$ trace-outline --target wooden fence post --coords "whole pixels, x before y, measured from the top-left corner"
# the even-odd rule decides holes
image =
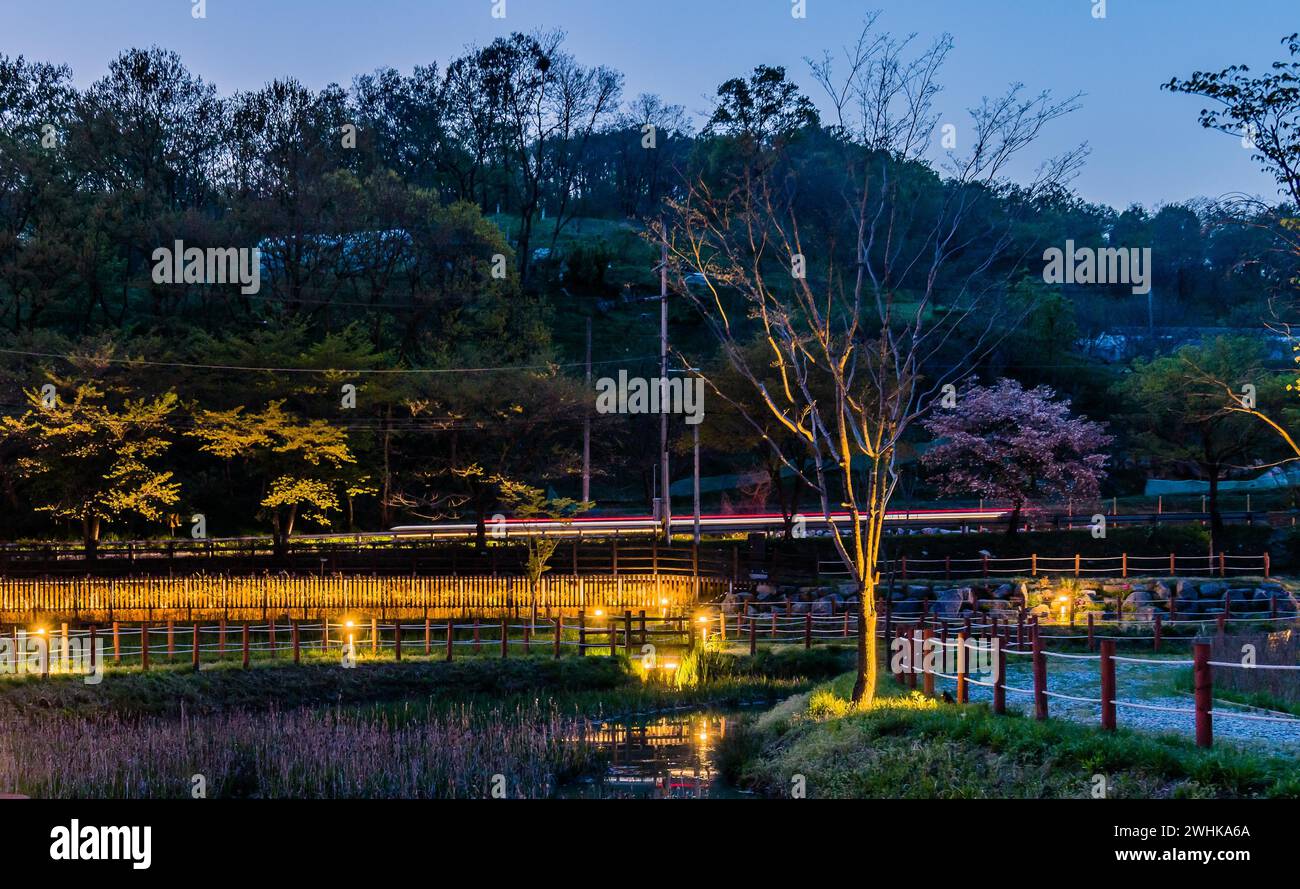
[[[431,621],[426,615],[424,622],[424,652],[426,657],[431,656],[431,648],[432,644],[431,633]]]
[[[1160,649],[1162,633],[1162,617],[1158,612],[1154,617],[1154,628],[1153,651],[1158,653]]]
[[[554,628],[554,646],[553,657],[558,660],[561,655],[561,641],[563,622],[563,611],[556,613]]]
[[[249,623],[245,621],[242,627],[242,668],[247,669],[250,664],[250,628]]]
[[[1100,654],[1101,704],[1101,726],[1104,731],[1114,731],[1116,727],[1116,680],[1114,656],[1115,646],[1114,640],[1104,638],[1101,642]]]
[[[168,619],[167,624],[167,656],[170,662],[175,656],[175,624],[174,619]]]
[[[402,629],[400,616],[395,616],[394,621],[394,641],[395,661],[400,662],[402,658]]]
[[[301,646],[299,621],[296,619],[291,620],[291,637],[293,660],[294,665],[300,664],[301,657],[300,644]]]
[[[1048,718],[1047,676],[1046,657],[1043,652],[1038,619],[1034,619],[1031,633],[1032,645],[1033,676],[1035,703],[1035,718],[1040,721]]]
[[[1121,561],[1122,577],[1127,579],[1128,573],[1128,567],[1127,552],[1121,554]]]
[[[1002,651],[1001,638],[995,633],[990,639],[990,644],[995,662],[995,676],[993,692],[993,712],[997,715],[1005,715],[1006,709],[1006,659]]]
[[[1095,643],[1095,629],[1094,612],[1089,611],[1087,615],[1087,628],[1088,650],[1092,651],[1096,650]]]
[[[273,659],[276,655],[276,627],[274,618],[271,618],[268,623],[268,642],[269,640],[268,651]]]
[[[812,617],[811,613],[805,614],[804,641],[804,646],[806,650],[810,649],[812,645]]]
[[[141,624],[141,665],[142,671],[148,671],[149,667],[149,626],[147,621]]]
[[[372,655],[377,655],[379,646],[379,637],[378,622],[376,617],[372,616],[371,621],[371,641]]]
[[[625,610],[624,621],[624,644],[626,656],[630,659],[633,654],[632,615],[631,610]]]
[[[1195,730],[1196,743],[1198,747],[1208,748],[1212,746],[1213,734],[1212,707],[1213,703],[1212,670],[1209,662],[1211,649],[1210,642],[1193,642],[1194,668]]]
[[[95,624],[91,624],[89,628],[89,650],[90,666],[93,672],[96,666],[97,662],[96,640],[97,642],[97,628]]]
[[[446,627],[445,654],[445,660],[450,663],[453,660],[454,628],[454,618],[449,614]]]
[[[199,625],[196,621],[192,628],[192,665],[193,671],[198,672],[200,669],[200,630]]]
[[[971,635],[968,630],[963,629],[958,636],[958,645],[956,699],[957,704],[967,704],[969,699],[968,679],[969,667],[969,654],[967,646]]]
[[[922,640],[923,692],[928,697],[934,697],[934,686],[935,678],[933,673],[928,666],[928,657],[932,647],[931,642],[933,635],[933,631],[927,628],[922,631]]]
[[[114,656],[114,664],[120,666],[121,662],[120,629],[120,622],[115,620],[112,623],[112,633]]]
[[[749,637],[749,653],[751,657],[755,656],[757,649],[757,621],[752,618],[748,619]]]
[[[579,625],[578,638],[578,651],[580,658],[586,655],[586,633],[585,610],[580,609],[578,613]]]
[[[917,641],[920,631],[914,626],[906,634],[908,649],[907,659],[908,669],[905,678],[907,686],[914,689],[917,685],[917,666],[916,661]],[[887,651],[886,656],[891,656]]]

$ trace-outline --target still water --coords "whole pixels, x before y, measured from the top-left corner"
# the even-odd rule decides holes
[[[713,761],[716,746],[739,715],[739,711],[697,710],[610,720],[593,724],[587,739],[608,759],[604,772],[561,787],[559,797],[605,799],[628,798],[743,798],[749,796],[726,784]]]

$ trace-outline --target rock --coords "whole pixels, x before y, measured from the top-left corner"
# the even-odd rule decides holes
[[[1126,597],[1123,602],[1124,606],[1134,608],[1151,605],[1154,599],[1150,592],[1145,590],[1135,590]]]
[[[1202,599],[1217,599],[1223,597],[1226,590],[1226,585],[1218,582],[1211,582],[1207,583],[1202,583],[1199,588],[1199,597]]]
[[[826,598],[811,603],[810,608],[810,613],[814,615],[830,615],[836,612],[835,604],[833,598]]]
[[[1231,588],[1227,590],[1227,599],[1235,603],[1253,601],[1255,597],[1255,590],[1252,588],[1242,588]]]
[[[1165,616],[1165,610],[1151,605],[1143,605],[1134,610],[1134,618],[1139,621],[1149,622],[1154,620],[1157,615]]]
[[[1196,584],[1184,579],[1177,579],[1176,583],[1175,592],[1176,596],[1180,599],[1191,599],[1197,597],[1198,592]]]
[[[992,598],[1002,600],[1009,599],[1012,594],[1012,588],[1010,584],[1003,583],[993,588],[989,594]]]
[[[938,616],[945,617],[954,617],[958,615],[969,591],[969,588],[961,589],[940,590],[935,593],[934,613]]]
[[[1162,580],[1158,580],[1153,584],[1152,589],[1154,596],[1167,601],[1170,597],[1172,591],[1169,584]]]

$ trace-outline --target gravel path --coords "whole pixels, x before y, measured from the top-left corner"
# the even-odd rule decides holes
[[[1250,720],[1226,717],[1224,711],[1256,715],[1274,715],[1270,712],[1222,701],[1215,701],[1214,739],[1300,752],[1300,719],[1288,722]],[[1193,696],[1170,691],[1171,681],[1178,671],[1187,671],[1188,665],[1166,666],[1116,661],[1117,700],[1131,701],[1148,706],[1192,711]],[[1097,660],[1048,657],[1048,691],[1080,698],[1100,698],[1099,668]],[[1173,733],[1194,737],[1194,716],[1192,712],[1162,712],[1118,705],[1117,722],[1120,727],[1154,733]],[[1058,698],[1049,698],[1049,713],[1054,718],[1062,717],[1093,725],[1100,725],[1100,704],[1079,702]],[[1033,687],[1030,657],[1010,653],[1007,671],[1007,686],[1028,690]],[[1032,713],[1033,703],[1031,696],[1007,691],[1008,707]],[[992,688],[971,684],[970,692],[971,701],[991,701]],[[953,692],[955,681],[936,677],[936,688]],[[1166,659],[1171,661],[1190,660],[1185,656],[1172,655]],[[1153,658],[1148,654],[1134,657]]]

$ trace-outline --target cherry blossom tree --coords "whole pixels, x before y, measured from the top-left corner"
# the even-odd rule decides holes
[[[942,494],[971,494],[990,499],[1009,500],[1012,505],[1008,534],[1014,534],[1025,506],[1047,499],[1089,500],[1097,497],[1109,457],[1101,451],[1114,440],[1099,423],[1071,415],[1069,399],[1054,400],[1055,391],[1044,384],[1026,392],[1018,381],[1003,378],[990,387],[970,386],[958,395],[955,406],[937,410],[921,424],[938,440],[921,458],[922,465],[931,472]]]

